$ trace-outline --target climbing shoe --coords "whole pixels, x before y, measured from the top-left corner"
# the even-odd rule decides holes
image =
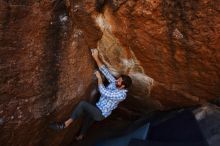
[[[65,128],[65,124],[63,123],[52,123],[48,126],[52,129],[55,130],[63,130]]]

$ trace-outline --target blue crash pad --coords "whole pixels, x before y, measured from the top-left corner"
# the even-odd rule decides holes
[[[127,135],[116,138],[111,139],[100,142],[97,144],[95,145],[98,146],[126,146],[128,145],[130,140],[133,138],[139,139],[142,140],[146,139],[149,127],[150,124],[148,123],[143,126],[128,134]]]
[[[180,113],[172,118],[171,118],[166,121],[159,124],[160,125],[153,126],[152,127],[153,123],[151,125],[147,139],[147,140],[152,141],[174,142],[196,142],[205,140],[204,136],[202,134],[199,126],[192,112],[188,111],[184,111]]]
[[[155,141],[151,141],[147,140],[147,141],[136,139],[132,139],[129,144],[128,146],[208,146],[208,145],[206,141],[190,142],[167,142]]]

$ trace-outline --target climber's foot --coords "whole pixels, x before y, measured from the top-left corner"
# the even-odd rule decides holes
[[[80,135],[76,137],[76,140],[79,141],[84,139],[86,137],[84,135]]]
[[[65,128],[65,124],[64,123],[60,123],[54,122],[56,123],[52,123],[48,126],[52,129],[55,130],[63,130]]]

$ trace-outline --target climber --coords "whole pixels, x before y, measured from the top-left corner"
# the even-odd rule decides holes
[[[98,88],[101,95],[99,100],[96,104],[96,105],[91,104],[85,101],[80,102],[72,113],[69,119],[62,123],[54,123],[50,125],[50,129],[51,128],[55,130],[61,130],[68,127],[69,125],[81,116],[84,115],[85,117],[80,133],[76,140],[82,140],[84,137],[87,130],[91,125],[94,121],[100,121],[108,117],[111,113],[118,105],[118,104],[126,98],[127,91],[128,87],[132,84],[132,81],[130,77],[126,75],[122,75],[118,78],[116,80],[107,68],[102,62],[99,57],[99,54],[97,49],[92,49],[91,52],[92,52],[92,56],[96,62],[101,72],[105,77],[108,81],[109,83],[107,87],[104,86],[103,81],[101,75],[99,71],[96,71],[95,74],[98,80]]]

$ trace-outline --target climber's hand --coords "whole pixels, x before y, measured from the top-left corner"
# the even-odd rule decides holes
[[[101,75],[99,71],[96,71],[95,74],[98,80],[99,79],[101,78]]]
[[[92,55],[95,60],[97,60],[99,56],[99,53],[97,49],[91,49]]]
[[[102,83],[102,79],[101,75],[99,71],[96,71],[95,74],[98,80],[98,84],[102,84],[103,82]]]
[[[99,53],[97,49],[91,49],[92,55],[98,66],[99,67],[101,67],[103,64],[99,57]]]

